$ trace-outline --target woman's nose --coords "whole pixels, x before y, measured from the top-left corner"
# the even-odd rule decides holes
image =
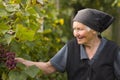
[[[76,36],[80,35],[80,31],[78,30],[74,30],[74,36]]]

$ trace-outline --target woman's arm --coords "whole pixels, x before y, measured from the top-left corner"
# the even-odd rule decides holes
[[[55,66],[54,68],[51,63],[49,62],[51,61],[45,62],[35,62],[23,59],[24,58],[15,58],[16,61],[21,63],[28,67],[34,65],[40,69],[46,74],[50,74],[54,72],[56,72]]]

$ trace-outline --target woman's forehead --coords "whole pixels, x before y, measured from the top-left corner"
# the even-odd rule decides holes
[[[73,27],[85,27],[87,26],[79,22],[75,21],[74,23],[73,21]]]

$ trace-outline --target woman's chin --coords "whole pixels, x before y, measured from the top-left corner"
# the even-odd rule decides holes
[[[78,40],[78,44],[85,44],[83,42],[79,41]]]

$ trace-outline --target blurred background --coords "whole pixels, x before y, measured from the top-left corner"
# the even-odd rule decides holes
[[[21,57],[29,60],[36,61],[48,61],[51,57],[55,55],[60,48],[69,40],[73,37],[72,30],[72,20],[74,16],[77,12],[78,10],[86,8],[94,8],[108,13],[114,16],[115,17],[115,21],[114,22],[107,30],[102,33],[102,37],[103,36],[115,42],[119,45],[120,45],[120,0],[0,0],[0,45],[3,45],[3,48],[11,52],[14,52],[16,57]],[[4,63],[4,62],[1,61],[0,66],[0,80],[67,80],[66,77],[66,73],[59,73],[48,75],[43,75],[41,70],[40,70],[34,66],[27,68],[23,65],[18,63],[15,69],[11,70],[7,69]],[[2,51],[0,54],[3,54]]]

